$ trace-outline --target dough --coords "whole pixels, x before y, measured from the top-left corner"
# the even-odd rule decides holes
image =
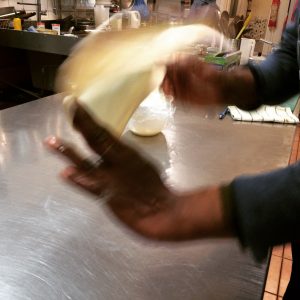
[[[169,121],[172,117],[174,112],[174,108],[172,105],[172,99],[166,99],[165,95],[156,88],[140,105],[135,111],[129,121],[128,126],[129,130],[135,134],[141,136],[153,136],[159,134],[165,127]]]
[[[220,34],[205,25],[187,25],[168,28],[159,26],[136,30],[131,30],[119,32],[93,32],[77,44],[69,57],[60,68],[56,80],[56,91],[68,93],[64,104],[69,117],[73,119],[73,104],[77,100],[99,124],[105,127],[119,138],[130,118],[141,102],[156,88],[160,85],[165,73],[165,63],[169,61],[173,53],[180,51],[197,42],[209,41],[213,39],[220,38]]]

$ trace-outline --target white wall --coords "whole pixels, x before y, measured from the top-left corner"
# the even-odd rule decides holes
[[[33,6],[21,5],[17,4],[17,2],[36,3],[36,0],[0,0],[0,7],[14,6],[16,10],[23,10],[23,9],[27,12],[35,12],[37,7]],[[42,16],[42,19],[55,19],[56,17],[54,13],[53,12],[53,7],[52,0],[41,0],[41,9],[43,10],[47,10],[47,16]],[[36,17],[32,17],[31,20],[34,20],[35,18]]]
[[[278,43],[281,38],[283,26],[286,18],[287,17],[289,0],[281,0],[281,2],[276,29],[271,29],[267,28],[265,39],[270,41],[274,43]],[[269,20],[270,12],[271,8],[272,0],[252,0],[252,13],[253,17],[257,16],[258,17]],[[221,10],[225,10],[226,8],[230,7],[230,0],[216,0]],[[271,50],[271,46],[265,45],[263,49],[263,53],[266,54]],[[296,0],[292,0],[291,8],[292,7]]]
[[[281,0],[281,3],[279,11],[277,25],[276,29],[271,29],[267,28],[265,39],[273,42],[274,43],[279,43],[282,35],[283,26],[287,16],[289,0]],[[253,0],[252,9],[253,15],[256,16],[269,19],[272,0],[263,0],[265,1],[257,0]],[[265,45],[263,51],[264,54],[268,53],[271,49],[270,46]]]

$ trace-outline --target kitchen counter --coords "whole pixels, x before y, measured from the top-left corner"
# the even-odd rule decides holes
[[[27,74],[27,77],[31,78],[32,85],[34,88],[52,92],[55,90],[54,83],[57,70],[70,53],[73,47],[80,41],[82,37],[73,37],[58,35],[53,35],[23,31],[19,31],[4,29],[0,29],[0,51],[2,60],[0,63],[0,68],[3,63],[7,69],[13,66],[7,66],[6,61],[12,61],[15,69],[14,71],[6,71],[0,72],[0,84],[2,79],[16,86],[22,86],[22,82],[15,82],[14,77],[10,78],[7,78],[7,73]],[[21,66],[24,64],[29,66],[25,69]],[[17,54],[18,58],[14,58]]]
[[[60,55],[64,55],[65,56],[69,55],[71,50],[78,41],[79,38],[60,35],[52,35],[39,33],[35,33],[24,31],[20,31],[4,29],[0,29],[0,46],[20,49],[39,52],[44,53]]]
[[[41,141],[50,134],[55,134],[77,143],[82,150],[87,151],[77,134],[70,128],[63,113],[60,96],[56,95],[5,110],[0,112],[0,243],[0,299],[25,299],[124,300],[128,299],[149,300],[215,299],[220,300],[260,300],[262,295],[267,268],[267,262],[259,265],[254,261],[250,253],[242,251],[235,239],[205,240],[180,245],[149,243],[130,234],[107,214],[101,199],[95,202],[92,197],[62,181],[57,175],[66,163],[46,150]],[[295,127],[290,125],[257,124],[234,122],[228,117],[221,121],[217,117],[218,110],[203,109],[198,111],[177,110],[174,119],[164,133],[151,138],[136,137],[129,132],[124,133],[123,139],[148,153],[165,175],[170,186],[183,191],[215,183],[226,182],[239,174],[260,172],[287,165],[289,158]]]

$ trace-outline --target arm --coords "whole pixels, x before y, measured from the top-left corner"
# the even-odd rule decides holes
[[[258,65],[253,66],[249,65],[249,67],[257,83],[258,93],[262,103],[271,105],[281,103],[299,92],[299,67],[297,57],[297,43],[298,35],[297,30],[299,23],[298,21],[299,17],[299,10],[297,13],[296,22],[290,23],[284,32],[281,40],[280,47],[268,56],[267,59]]]
[[[265,257],[270,246],[281,244],[295,240],[300,239],[300,164],[298,163],[288,167],[271,172],[253,176],[242,176],[235,179],[226,189],[231,201],[232,222],[236,225],[238,235],[243,246],[250,247],[256,258],[261,259]]]
[[[191,56],[181,55],[176,57],[172,63],[168,66],[166,76],[162,86],[165,92],[174,96],[177,101],[186,102],[194,104],[231,104],[236,105],[244,109],[253,109],[262,104],[278,104],[299,92],[299,75],[297,57],[297,30],[298,22],[294,22],[288,26],[284,33],[280,46],[275,52],[268,56],[266,60],[259,65],[249,65],[244,67],[240,67],[230,72],[222,72],[217,70],[212,66],[199,61],[195,56]]]
[[[203,62],[193,55],[188,55],[180,54],[173,58],[173,62],[168,65],[166,75],[162,84],[162,88],[165,93],[174,96],[175,101],[179,102],[199,105],[216,104],[233,104],[245,109],[253,109],[259,106],[256,81],[250,69],[246,67],[237,68],[230,72],[219,71],[213,66]]]

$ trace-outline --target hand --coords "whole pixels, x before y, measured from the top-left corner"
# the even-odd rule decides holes
[[[245,67],[237,67],[229,72],[217,70],[215,66],[209,64],[202,61],[194,55],[181,54],[174,56],[168,66],[166,74],[161,86],[165,94],[173,96],[176,101],[184,104],[209,105],[219,104],[220,105],[236,105],[245,110],[252,110],[256,108],[260,105],[255,78],[249,68]]]
[[[167,72],[162,84],[162,88],[165,94],[174,96],[175,101],[192,104],[209,104],[220,103],[221,93],[219,82],[220,78],[220,71],[217,71],[215,67],[202,61],[195,55],[181,54],[174,56],[167,68]]]
[[[82,108],[78,107],[74,120],[74,125],[82,134],[89,145],[101,158],[101,163],[96,165],[85,159],[75,151],[73,147],[53,136],[44,141],[49,148],[59,153],[70,161],[73,165],[66,168],[62,173],[62,177],[92,194],[98,196],[106,196],[108,206],[117,218],[137,233],[152,239],[173,241],[193,239],[213,235],[223,235],[226,230],[222,216],[219,189],[215,187],[187,195],[177,195],[168,189],[162,181],[156,169],[143,157],[133,149],[118,140],[102,127],[98,126]]]

